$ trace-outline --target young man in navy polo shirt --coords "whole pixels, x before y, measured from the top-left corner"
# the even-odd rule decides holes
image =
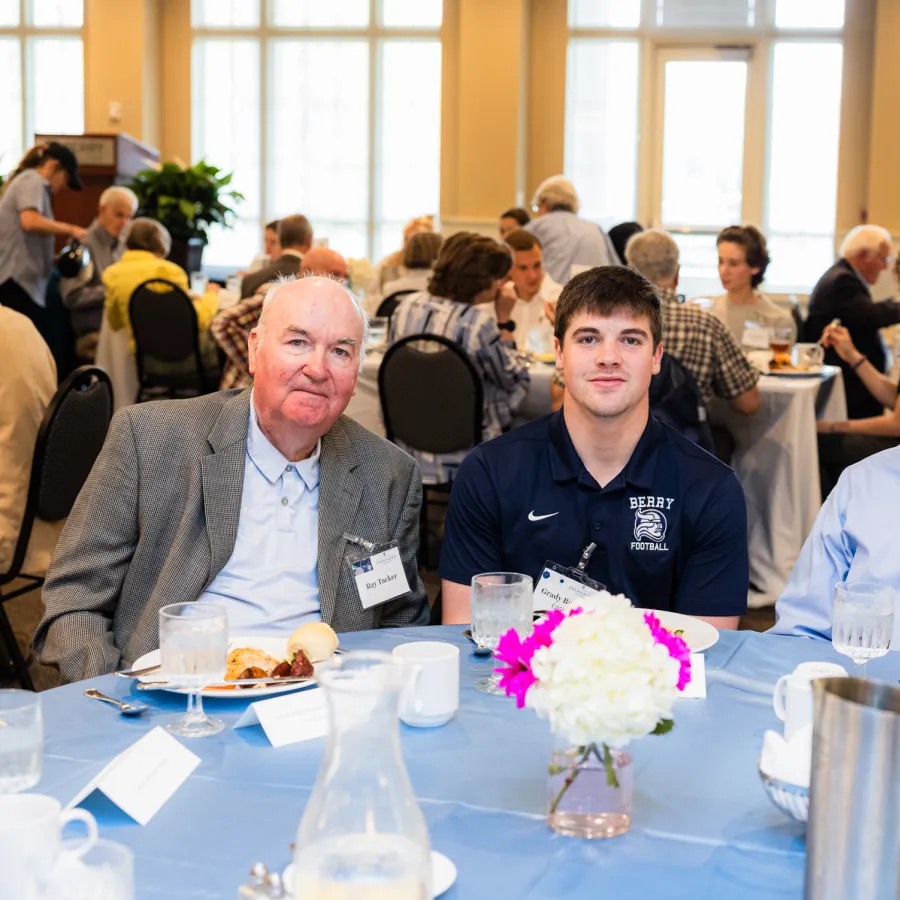
[[[522,572],[538,580],[547,561],[575,568],[588,544],[597,545],[585,570],[613,593],[624,593],[636,606],[674,611],[700,617],[719,628],[736,628],[747,606],[749,575],[746,508],[742,488],[731,469],[650,415],[648,391],[652,375],[658,372],[662,353],[660,301],[651,284],[631,269],[610,266],[591,269],[569,280],[558,301],[555,325],[556,367],[565,371],[565,396],[563,409],[479,446],[464,460],[453,486],[441,559],[444,624],[470,622],[470,586],[473,575],[494,571]]]

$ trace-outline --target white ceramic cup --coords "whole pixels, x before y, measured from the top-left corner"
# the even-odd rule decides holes
[[[45,873],[62,853],[79,859],[94,846],[98,837],[97,823],[91,813],[77,808],[64,811],[57,799],[46,795],[23,793],[0,796],[0,897],[27,900],[37,896],[35,878]],[[67,824],[78,821],[84,824],[87,830],[86,838],[77,842],[67,842],[63,850],[62,832]]]
[[[795,366],[819,366],[823,364],[824,360],[824,349],[819,343],[796,343],[793,348],[793,361]]]
[[[446,642],[423,641],[404,644],[394,648],[393,655],[411,666],[411,677],[401,696],[400,707],[400,719],[408,725],[416,727],[433,727],[443,725],[452,718],[459,706],[459,648]]]
[[[784,722],[784,737],[788,741],[801,729],[813,721],[813,704],[812,681],[821,678],[848,677],[847,671],[838,664],[822,662],[806,662],[797,666],[793,673],[781,677],[776,684],[773,699],[773,704],[776,715]]]

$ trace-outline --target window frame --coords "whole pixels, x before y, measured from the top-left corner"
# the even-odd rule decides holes
[[[441,43],[441,27],[419,26],[394,27],[381,25],[381,0],[369,0],[369,22],[367,26],[276,26],[273,22],[273,0],[259,0],[259,22],[257,27],[236,26],[211,28],[195,25],[192,14],[191,35],[192,54],[197,39],[251,39],[259,41],[260,79],[260,158],[262,162],[260,174],[259,231],[274,217],[269,214],[269,178],[268,165],[272,118],[269,107],[272,66],[270,49],[275,41],[290,39],[356,41],[364,42],[368,48],[368,129],[367,142],[368,164],[367,218],[365,222],[366,258],[373,259],[378,229],[385,223],[377,218],[381,189],[379,139],[382,117],[378,100],[382,76],[380,68],[382,47],[393,41],[424,41]],[[191,129],[192,139],[192,158],[196,158],[195,121],[192,113]],[[438,215],[439,207],[433,211]]]

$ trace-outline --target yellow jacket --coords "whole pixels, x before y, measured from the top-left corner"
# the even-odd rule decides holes
[[[127,250],[118,262],[111,265],[103,272],[102,279],[106,287],[105,312],[111,328],[118,330],[124,328],[128,331],[131,353],[137,349],[132,335],[129,315],[129,302],[134,290],[142,283],[153,278],[162,278],[174,283],[187,292],[189,288],[188,276],[182,268],[169,260],[161,259],[151,252],[142,250]],[[198,329],[201,333],[208,329],[218,307],[218,297],[210,291],[194,301],[198,322]]]

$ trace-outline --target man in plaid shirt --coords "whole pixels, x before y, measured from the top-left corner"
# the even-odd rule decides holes
[[[260,286],[253,295],[219,312],[209,327],[214,339],[227,357],[220,385],[220,390],[243,389],[252,383],[248,360],[248,344],[250,332],[258,324],[265,295],[274,283],[270,282]],[[323,247],[314,247],[307,251],[301,264],[300,273],[328,275],[341,280],[346,279],[348,272],[347,261],[336,251]]]
[[[716,396],[728,401],[733,408],[746,415],[753,415],[760,407],[760,398],[757,384],[760,374],[748,361],[728,330],[718,318],[696,306],[679,302],[676,293],[679,268],[679,249],[673,238],[665,231],[652,229],[633,235],[626,246],[626,262],[655,285],[660,295],[663,317],[663,350],[681,362],[693,375],[705,403],[709,403]]]

